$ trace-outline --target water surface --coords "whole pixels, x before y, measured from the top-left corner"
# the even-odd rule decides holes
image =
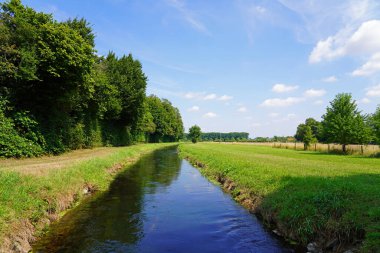
[[[132,168],[118,176],[111,185],[108,192],[96,195],[70,211],[56,224],[52,225],[49,233],[34,246],[34,251],[39,252],[167,252],[257,252],[263,253],[293,252],[285,247],[280,242],[264,229],[256,217],[232,200],[230,196],[204,178],[199,172],[186,161],[179,158],[174,148],[157,151],[144,157]]]

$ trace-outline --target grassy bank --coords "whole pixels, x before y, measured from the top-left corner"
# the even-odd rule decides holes
[[[126,168],[144,154],[172,144],[146,144],[128,147],[116,148],[104,148],[71,152],[61,156],[37,158],[20,160],[0,160],[0,252],[28,252],[29,242],[33,241],[35,233],[42,230],[53,220],[58,219],[59,213],[69,208],[89,192],[96,190],[106,190],[110,181],[119,170]]]
[[[262,216],[268,224],[276,225],[278,231],[288,239],[305,244],[316,241],[320,247],[334,251],[338,251],[356,244],[361,240],[360,251],[365,252],[379,252],[380,246],[380,159],[368,158],[357,156],[342,156],[312,152],[298,151],[251,145],[234,145],[203,143],[197,144],[180,144],[181,155],[201,166],[206,165],[201,170],[206,175],[224,184],[238,200]]]

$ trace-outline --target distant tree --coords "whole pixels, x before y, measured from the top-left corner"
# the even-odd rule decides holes
[[[317,140],[314,135],[310,126],[309,125],[305,125],[304,132],[303,140],[304,146],[304,150],[307,150],[310,146],[312,143],[316,143],[317,141]]]
[[[370,120],[370,124],[373,132],[374,138],[377,144],[380,145],[380,105],[379,105],[376,110],[374,114],[371,115]]]
[[[297,141],[299,141],[303,142],[304,137],[305,133],[306,126],[309,126],[311,129],[313,134],[317,141],[323,141],[322,128],[322,124],[318,121],[313,118],[308,118],[304,121],[306,122],[301,124],[297,127],[297,131],[294,137],[295,137]]]
[[[323,141],[322,132],[322,126],[321,122],[318,121],[313,118],[308,118],[305,120],[305,124],[311,128],[313,134],[318,141]]]
[[[342,151],[346,154],[346,145],[351,144],[362,144],[370,142],[371,138],[371,132],[368,126],[365,121],[365,117],[361,115],[360,111],[358,111],[356,102],[352,98],[351,94],[341,93],[336,96],[334,100],[330,102],[330,107],[327,107],[327,112],[322,116],[323,120],[322,123],[324,135],[329,142],[333,142],[338,143],[342,145]]]
[[[183,137],[183,125],[181,116],[179,110],[173,106],[169,101],[165,99],[161,99],[153,95],[147,97],[147,103],[149,111],[153,118],[153,123],[155,127],[154,131],[149,133],[149,138],[151,142],[163,142],[177,141]]]
[[[296,139],[304,143],[304,150],[308,150],[307,149],[310,145],[311,144],[317,142],[317,140],[314,134],[310,125],[304,124],[299,124],[297,128],[297,132],[295,136]]]
[[[306,124],[302,123],[297,126],[297,130],[295,135],[295,139],[298,141],[304,142],[303,141],[304,137],[306,128]]]
[[[201,134],[201,128],[199,126],[196,125],[192,126],[189,130],[189,138],[193,141],[191,142],[195,143],[200,140]]]

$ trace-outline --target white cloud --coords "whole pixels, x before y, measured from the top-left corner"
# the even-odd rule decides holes
[[[199,106],[193,106],[187,110],[190,112],[196,112],[200,110]]]
[[[278,117],[279,115],[279,113],[271,113],[270,112],[269,117],[274,118]]]
[[[367,92],[366,95],[370,97],[380,97],[380,84],[378,85],[367,88]]]
[[[241,112],[247,112],[247,108],[243,106],[237,109],[239,110],[236,111]]]
[[[341,30],[336,34],[327,38],[327,39],[318,41],[317,45],[313,49],[309,57],[309,63],[316,63],[320,62],[324,60],[330,60],[338,58],[346,55],[361,56],[371,55],[376,53],[380,51],[380,20],[375,19],[364,22],[359,26],[355,32],[352,31],[352,28],[345,28]]]
[[[287,85],[279,83],[277,84],[276,84],[272,87],[272,91],[276,93],[284,93],[288,92],[293,91],[299,88],[299,86],[295,86]]]
[[[326,91],[322,89],[316,90],[318,89],[308,89],[310,90],[306,90],[304,94],[306,98],[307,97],[318,97],[322,96],[326,94]]]
[[[187,99],[206,100],[215,100],[224,101],[228,101],[233,99],[233,97],[228,95],[223,95],[219,97],[216,94],[212,93],[198,92],[188,92],[183,94],[183,97]]]
[[[331,76],[327,77],[321,80],[324,82],[330,83],[335,82],[339,81],[338,80],[335,76]]]
[[[255,6],[254,8],[257,13],[263,14],[267,11],[265,7],[261,6]]]
[[[184,97],[187,99],[198,99],[203,96],[203,93],[189,92],[188,92],[184,94]]]
[[[360,104],[367,104],[371,103],[371,100],[365,97],[365,98],[362,99],[358,101]]]
[[[355,76],[367,76],[379,71],[380,71],[380,52],[373,55],[368,62],[367,62],[359,68],[352,72],[352,75]]]
[[[317,100],[313,103],[316,105],[320,105],[324,103],[324,101],[322,100]]]
[[[261,106],[266,107],[285,107],[300,103],[304,101],[305,101],[305,99],[301,97],[289,97],[284,99],[278,98],[266,99],[261,105]]]
[[[210,35],[209,31],[208,30],[204,24],[197,18],[193,12],[188,9],[185,5],[185,2],[180,0],[167,0],[166,2],[171,6],[175,8],[182,15],[180,15],[191,27],[200,32]]]
[[[250,125],[253,127],[260,127],[263,125],[261,123],[257,122],[253,123]]]
[[[206,95],[203,97],[203,100],[213,100],[217,98],[216,94],[212,94],[214,93]]]
[[[217,115],[216,114],[212,112],[209,112],[205,114],[202,116],[205,118],[215,118]]]
[[[231,100],[234,98],[232,96],[224,95],[223,95],[219,97],[218,100],[225,101]]]

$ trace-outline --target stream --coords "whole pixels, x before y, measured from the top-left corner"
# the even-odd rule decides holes
[[[229,194],[223,192],[221,188],[211,183],[195,168],[185,160],[180,159],[175,148],[167,148],[142,157],[133,167],[117,176],[110,186],[109,191],[93,195],[82,203],[65,214],[58,222],[51,225],[49,232],[37,241],[33,248],[33,252],[145,252],[253,252],[267,253],[286,252],[293,252],[264,228],[258,219],[233,200]]]

